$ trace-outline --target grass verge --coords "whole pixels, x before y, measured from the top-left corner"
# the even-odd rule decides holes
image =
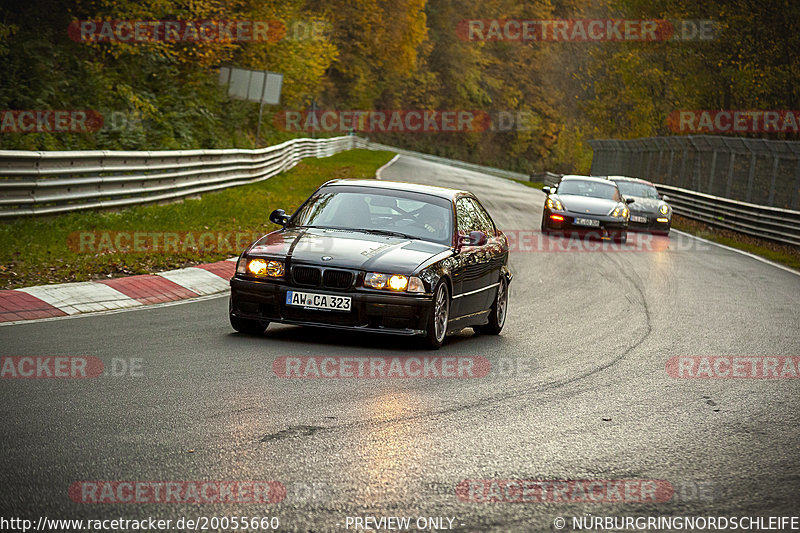
[[[114,212],[81,211],[57,216],[22,219],[0,224],[0,289],[11,289],[34,285],[101,279],[162,271],[221,260],[236,255],[258,235],[278,228],[267,220],[272,209],[283,208],[289,214],[322,183],[333,178],[373,178],[377,169],[391,159],[394,153],[352,149],[324,159],[305,159],[292,169],[265,181],[205,194],[201,197],[164,205],[137,206]]]
[[[673,214],[672,227],[708,240],[757,255],[786,266],[800,270],[800,248],[795,247],[753,237],[740,233],[728,230],[716,228],[700,222]]]
[[[534,188],[541,190],[542,188],[545,184],[541,182],[531,182],[522,180],[514,179],[512,177],[512,181],[514,181],[529,187]]]

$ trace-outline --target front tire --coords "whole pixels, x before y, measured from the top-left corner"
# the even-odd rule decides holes
[[[444,281],[441,280],[434,291],[433,303],[428,322],[424,342],[425,346],[430,349],[437,349],[441,347],[446,336],[449,318],[450,298],[448,287]]]
[[[231,326],[238,332],[253,335],[259,335],[264,333],[270,323],[256,320],[239,318],[232,315],[229,315]]]
[[[492,305],[488,324],[474,327],[475,331],[481,334],[497,335],[502,331],[506,318],[508,307],[508,299],[509,295],[508,288],[508,282],[505,276],[501,276],[496,297]]]

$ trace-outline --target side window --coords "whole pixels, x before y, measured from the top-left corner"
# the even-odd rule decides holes
[[[486,236],[494,236],[495,232],[495,228],[491,218],[479,202],[471,198],[469,202],[473,205],[479,224],[478,229],[488,235]]]
[[[462,197],[457,200],[456,205],[457,226],[459,234],[466,235],[477,229],[477,224],[475,210],[471,203],[469,198]]]

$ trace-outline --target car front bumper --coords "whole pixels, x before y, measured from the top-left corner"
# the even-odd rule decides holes
[[[282,282],[250,280],[233,277],[231,282],[230,314],[237,318],[302,325],[410,336],[424,334],[432,306],[432,295],[384,294],[371,291],[334,291],[327,289],[291,286]],[[345,312],[310,309],[286,304],[286,293],[290,290],[351,297],[351,310]]]
[[[669,232],[671,225],[671,217],[666,217],[660,214],[657,216],[651,213],[644,214],[632,213],[632,216],[643,217],[647,218],[646,222],[638,222],[631,220],[628,226],[631,231],[653,232]],[[657,218],[667,218],[667,222],[659,222]]]
[[[599,236],[624,232],[628,229],[628,222],[624,219],[616,217],[582,214],[565,211],[553,211],[545,209],[544,213],[545,221],[545,227],[550,230],[584,234],[589,235],[597,234]],[[597,220],[599,225],[595,226],[578,225],[573,222],[577,218],[582,218],[586,219]],[[564,218],[562,221],[552,219],[550,215],[556,215]]]

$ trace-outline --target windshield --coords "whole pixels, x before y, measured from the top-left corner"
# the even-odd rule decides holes
[[[569,180],[560,182],[557,188],[557,193],[563,195],[573,195],[599,198],[620,201],[620,197],[618,189],[614,184],[595,181],[581,180]]]
[[[623,196],[628,197],[636,197],[654,199],[659,199],[659,195],[655,187],[646,183],[627,181],[620,181],[616,183]]]
[[[449,200],[424,194],[400,191],[339,187],[327,187],[316,194],[299,210],[292,216],[291,226],[345,229],[368,232],[396,233],[400,236],[438,242],[449,245],[452,238],[452,218]]]

